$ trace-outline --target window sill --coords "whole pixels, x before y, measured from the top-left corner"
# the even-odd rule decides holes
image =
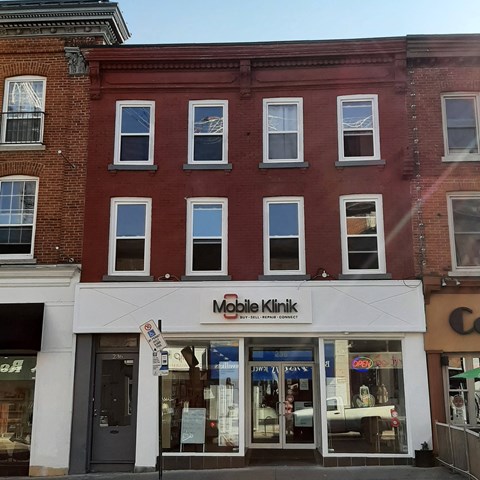
[[[376,159],[374,160],[340,160],[335,162],[335,166],[338,167],[346,167],[367,166],[384,166],[386,163],[386,161],[381,159]]]
[[[379,273],[377,274],[339,274],[338,276],[338,280],[388,280],[392,279],[392,275],[388,273],[384,273],[384,274]]]
[[[157,171],[159,166],[155,165],[125,165],[109,164],[108,167],[108,171]]]
[[[215,164],[204,163],[206,164],[184,164],[182,169],[187,171],[190,170],[231,170],[234,168],[233,167],[231,163]]]
[[[444,156],[441,157],[441,161],[445,163],[456,162],[480,162],[480,154],[470,153],[467,153],[463,154],[451,154]]]
[[[476,277],[480,276],[480,269],[476,270],[472,270],[464,271],[457,270],[448,272],[448,276],[455,277]]]
[[[31,259],[0,259],[0,265],[35,265],[37,264],[37,260],[33,258]]]
[[[283,274],[274,275],[270,275],[259,275],[258,278],[259,281],[297,281],[295,280],[302,281],[308,280],[312,279],[310,275],[300,274],[288,274],[282,275]]]
[[[259,164],[259,169],[282,169],[289,168],[287,169],[296,168],[308,168],[310,163],[306,162],[262,162],[260,163]]]
[[[1,144],[0,147],[0,151],[44,151],[47,147],[43,144]]]
[[[232,276],[228,275],[184,275],[186,276],[181,276],[181,281],[230,281]]]
[[[101,281],[108,282],[151,282],[155,279],[153,276],[141,275],[136,276],[134,275],[104,275]]]

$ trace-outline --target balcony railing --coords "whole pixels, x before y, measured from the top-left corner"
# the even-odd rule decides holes
[[[3,112],[1,126],[2,124],[1,144],[34,144],[41,143],[43,139],[43,125],[45,113],[43,112]]]

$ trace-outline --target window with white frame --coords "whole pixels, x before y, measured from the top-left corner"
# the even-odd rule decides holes
[[[37,144],[43,142],[43,130],[45,110],[45,96],[46,78],[35,76],[20,76],[6,79],[2,118],[2,130],[1,141],[5,144]]]
[[[470,272],[478,274],[480,271],[480,192],[448,194],[448,206],[449,222],[450,240],[452,259],[452,270],[466,274]]]
[[[382,195],[348,195],[340,197],[341,231],[342,254],[343,274],[386,274],[382,199]]]
[[[303,197],[275,197],[264,199],[264,269],[265,275],[278,274],[286,275],[293,274],[305,274],[305,250],[304,227],[304,208]]]
[[[264,159],[264,163],[287,162],[303,162],[303,98],[276,98],[276,99],[263,99],[263,111],[264,125],[263,129]]]
[[[228,217],[227,208],[228,204],[226,198],[195,198],[187,200],[187,240],[186,273],[190,275],[227,275],[227,223]]]
[[[469,160],[480,160],[479,149],[479,94],[470,94],[454,93],[442,96],[442,106],[445,152],[444,160],[456,161]]]
[[[378,112],[378,95],[350,95],[337,97],[338,138],[339,152],[339,161],[345,161],[380,160],[380,142]]]
[[[151,199],[145,198],[114,198],[111,202],[111,215],[109,261],[109,275],[149,275],[150,267],[150,255],[151,205]]]
[[[154,109],[155,103],[152,101],[118,101],[116,105],[116,125],[115,146],[114,163],[120,165],[149,165],[153,164],[154,139]]]
[[[222,164],[228,162],[227,154],[228,152],[228,102],[217,100],[205,100],[201,101],[189,101],[189,134],[188,143],[189,153],[188,160],[190,164]]]
[[[0,179],[0,258],[14,258],[18,259],[25,258],[33,258],[37,198],[38,180],[30,177],[5,177]]]

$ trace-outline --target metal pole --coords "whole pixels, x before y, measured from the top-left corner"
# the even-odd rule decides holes
[[[159,401],[158,424],[158,430],[159,428],[158,437],[158,449],[157,466],[159,474],[158,475],[159,480],[162,480],[163,473],[162,456],[163,451],[162,450],[162,407],[163,401],[162,396],[163,398],[162,391],[162,377],[160,374],[158,377],[158,393]],[[162,331],[161,320],[158,320],[158,328],[160,332]],[[161,352],[158,352],[158,355],[160,355],[160,362],[161,360]]]

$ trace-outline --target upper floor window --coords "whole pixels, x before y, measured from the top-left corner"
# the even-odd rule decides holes
[[[111,204],[110,246],[109,251],[109,275],[149,275],[150,265],[150,240],[151,218],[151,199],[145,198],[113,198]]]
[[[5,91],[2,116],[2,128],[1,141],[5,144],[30,144],[41,143],[43,140],[43,133],[45,102],[45,93],[46,79],[41,77],[31,76],[23,76],[6,79],[5,86]]]
[[[285,162],[303,162],[303,98],[278,98],[274,99],[263,99],[263,111],[264,125],[263,130],[264,158],[264,163]]]
[[[473,273],[478,275],[480,272],[480,193],[476,192],[472,193],[464,192],[448,195],[449,229],[453,271],[464,274]]]
[[[466,94],[456,93],[442,96],[443,124],[444,133],[445,155],[442,160],[451,161],[474,160],[480,160],[479,149],[479,94]]]
[[[340,197],[341,231],[342,254],[343,274],[386,274],[382,199],[382,195],[348,195]]]
[[[114,163],[124,165],[149,165],[153,164],[154,123],[154,107],[155,105],[153,101],[119,101],[116,105],[116,131],[115,146]]]
[[[275,197],[264,199],[264,269],[265,275],[280,274],[284,275],[305,274],[305,251],[303,197]]]
[[[14,258],[23,259],[33,258],[34,236],[36,214],[37,194],[37,180],[29,177],[5,177],[0,180],[0,258]]]
[[[339,161],[353,161],[380,160],[380,143],[378,113],[378,95],[350,95],[337,97],[338,138],[339,152]]]
[[[188,162],[191,164],[220,164],[228,162],[227,156],[228,146],[228,102],[217,100],[206,100],[202,101],[189,101],[189,126],[188,149],[189,147]]]
[[[216,274],[227,275],[227,199],[221,198],[187,199],[187,240],[186,273],[192,275],[209,275]]]

